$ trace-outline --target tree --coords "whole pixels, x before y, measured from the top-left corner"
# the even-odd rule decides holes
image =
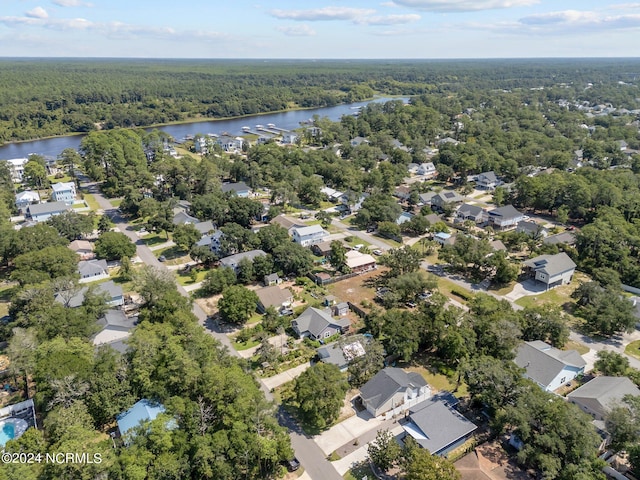
[[[260,228],[257,234],[260,241],[260,245],[261,249],[268,253],[273,251],[277,247],[282,244],[291,242],[291,240],[286,229],[282,228],[278,223],[274,223],[261,228]]]
[[[421,260],[421,256],[419,252],[409,246],[405,246],[401,248],[392,249],[385,254],[381,259],[380,263],[390,268],[388,275],[390,277],[396,277],[406,273],[410,273],[416,271],[420,268]]]
[[[611,436],[611,446],[616,449],[624,449],[640,442],[640,398],[632,395],[625,395],[621,404],[614,407],[609,411],[605,418],[605,424],[608,432]]]
[[[631,332],[635,326],[637,320],[633,314],[633,306],[631,302],[613,287],[603,288],[596,282],[589,282],[580,285],[573,293],[571,297],[576,299],[576,314],[585,319],[587,328],[604,336],[610,336],[622,332]]]
[[[119,278],[125,281],[129,281],[133,279],[134,275],[133,265],[129,257],[124,256],[120,260],[120,265],[118,273]]]
[[[552,305],[543,305],[545,306],[527,307],[518,312],[523,340],[528,341],[542,340],[549,343],[555,347],[562,348],[569,339],[569,329],[563,313],[559,307]]]
[[[495,268],[493,279],[494,282],[499,285],[505,285],[516,280],[519,273],[519,268],[508,260],[508,255],[503,251],[493,253],[490,263]]]
[[[372,338],[369,342],[364,342],[365,354],[357,357],[353,358],[349,364],[348,369],[349,382],[352,387],[358,387],[364,384],[384,367],[385,352],[381,343]]]
[[[29,185],[39,190],[43,188],[47,185],[47,173],[44,158],[32,154],[29,161],[24,166],[24,172],[23,176]]]
[[[59,277],[72,277],[76,275],[77,269],[77,255],[68,248],[60,246],[50,246],[37,251],[33,251],[17,256],[14,261],[14,269],[11,274],[12,279],[18,281],[21,285],[30,284],[34,284],[51,279]]]
[[[218,308],[223,320],[231,323],[242,324],[246,322],[256,309],[258,298],[255,292],[239,285],[235,285],[226,288],[223,292],[223,296],[218,302]]]
[[[346,254],[347,250],[343,243],[339,241],[335,240],[330,243],[330,251],[328,255],[327,254],[327,259],[331,265],[336,271],[344,273],[349,273],[349,268],[346,263]]]
[[[203,296],[215,295],[223,292],[228,287],[236,284],[237,280],[235,272],[231,267],[223,267],[208,271],[202,285],[198,293]]]
[[[408,437],[407,441],[403,450],[401,464],[405,480],[458,480],[462,477],[453,464],[445,458],[436,455],[432,455],[429,451],[418,446],[412,437]]]
[[[111,231],[114,225],[111,219],[107,215],[103,215],[99,217],[98,226],[98,230],[101,234],[106,232]]]
[[[136,247],[126,235],[120,232],[115,232],[109,231],[100,235],[96,241],[94,251],[97,257],[108,260],[116,260],[125,257],[133,257],[136,252]]]
[[[244,284],[248,284],[252,282],[255,278],[255,274],[252,260],[246,258],[242,258],[238,264],[237,269],[237,279],[238,283]]]
[[[400,226],[394,221],[383,221],[379,222],[377,226],[378,232],[381,235],[388,238],[399,238],[401,231]]]
[[[218,260],[218,256],[213,252],[209,246],[203,245],[195,245],[190,248],[189,254],[192,259],[198,262],[206,265],[210,265],[214,262]]]
[[[409,221],[404,223],[400,225],[402,231],[410,234],[419,236],[424,234],[430,226],[430,221],[424,216],[420,214],[418,215],[414,215]]]
[[[396,464],[400,459],[402,453],[402,449],[392,433],[390,433],[388,429],[377,431],[375,440],[369,443],[367,447],[367,452],[372,462],[379,468],[384,471],[388,470]]]
[[[315,218],[321,222],[321,226],[326,229],[327,228],[331,225],[332,219],[332,215],[329,213],[323,210],[320,211],[315,214]]]
[[[387,283],[388,288],[394,293],[399,300],[404,302],[415,299],[418,295],[426,291],[435,290],[437,287],[437,279],[431,274],[419,270],[414,272],[406,273],[390,279]]]
[[[305,371],[295,380],[294,391],[296,400],[299,406],[301,416],[304,421],[311,426],[318,429],[323,429],[331,425],[338,417],[344,401],[344,397],[349,388],[348,382],[337,366],[320,362],[314,365]]]
[[[193,245],[199,241],[202,235],[194,225],[190,223],[184,223],[186,224],[175,225],[173,233],[173,240],[177,246],[184,250],[189,250]]]
[[[78,152],[73,148],[66,148],[58,155],[58,159],[61,164],[66,168],[69,175],[73,178],[75,178],[75,167],[81,164],[82,158]]]
[[[512,362],[501,360],[488,356],[478,356],[472,358],[465,363],[462,368],[465,381],[472,399],[476,402],[487,405],[494,410],[514,402],[521,394],[523,390],[521,370]]]
[[[260,345],[256,351],[260,364],[267,363],[273,368],[276,366],[279,357],[278,352],[275,346],[269,342],[269,338],[263,338]]]
[[[621,354],[613,351],[601,350],[596,353],[597,359],[594,364],[594,368],[603,375],[608,376],[625,376],[629,373],[630,365],[629,360]]]
[[[94,228],[94,215],[92,212],[87,215],[77,213],[73,211],[69,211],[62,214],[53,216],[47,220],[47,223],[56,229],[60,235],[64,237],[70,242],[83,237],[93,232]]]
[[[290,274],[300,276],[306,275],[313,268],[313,258],[311,252],[306,248],[295,242],[288,242],[275,248],[272,254],[276,268],[283,271],[286,274]]]

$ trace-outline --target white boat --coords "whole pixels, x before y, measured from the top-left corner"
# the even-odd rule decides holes
[[[264,127],[263,125],[259,124],[257,126],[256,124],[256,129],[263,129]]]
[[[269,128],[275,128],[276,125],[272,123],[268,123],[267,126]]]
[[[251,129],[251,127],[247,126],[243,126],[242,129],[242,131],[247,132],[249,132]]]

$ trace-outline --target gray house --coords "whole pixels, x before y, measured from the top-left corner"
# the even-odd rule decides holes
[[[479,174],[476,178],[476,186],[481,189],[489,190],[493,190],[501,183],[493,171],[485,172]]]
[[[59,215],[73,208],[62,201],[58,202],[54,202],[35,204],[30,205],[26,207],[26,216],[31,218],[34,222],[42,222],[46,221],[53,216]]]
[[[487,216],[486,211],[482,208],[478,206],[469,204],[464,204],[459,207],[456,213],[455,222],[463,222],[467,220],[473,221],[474,223],[479,224],[483,223],[487,220]]]
[[[567,395],[567,399],[578,406],[584,411],[594,417],[594,419],[602,421],[610,409],[621,403],[625,395],[640,396],[640,390],[628,377],[621,377],[601,376],[593,379]]]
[[[251,191],[250,187],[243,182],[239,182],[237,183],[225,183],[221,185],[221,189],[223,193],[230,193],[234,194],[239,197],[245,198],[250,196]]]
[[[524,214],[520,212],[511,205],[508,205],[494,209],[488,212],[489,218],[489,224],[494,227],[500,229],[513,228],[520,222],[524,220]]]
[[[135,326],[137,322],[137,317],[128,318],[122,310],[107,310],[103,316],[96,322],[102,328],[93,338],[93,344],[96,346],[106,344],[111,344],[115,342],[120,342],[129,337],[131,331]]]
[[[308,307],[298,318],[292,321],[292,327],[296,333],[301,338],[308,337],[313,340],[320,340],[328,338],[337,333],[347,333],[351,323],[348,318],[334,319],[329,312],[312,307]]]
[[[98,284],[95,288],[95,292],[98,294],[105,294],[107,305],[111,307],[119,307],[124,305],[124,297],[122,287],[116,284],[112,281],[109,281]],[[89,287],[84,287],[74,293],[69,291],[57,293],[55,296],[55,301],[62,304],[67,307],[72,308],[81,306],[84,300]]]
[[[228,267],[232,268],[237,273],[239,263],[244,259],[247,259],[252,261],[257,257],[262,256],[266,256],[265,252],[261,250],[253,250],[244,252],[225,257],[220,260],[220,267]]]
[[[524,342],[518,349],[514,361],[520,368],[525,369],[525,377],[533,381],[546,391],[553,391],[583,373],[586,363],[576,350],[560,350],[541,341]]]
[[[260,313],[265,313],[269,307],[274,307],[276,311],[280,311],[283,308],[290,307],[293,300],[293,294],[288,288],[281,288],[277,285],[273,285],[262,288],[255,291],[258,298],[257,308]]]
[[[523,233],[533,238],[537,239],[548,235],[548,230],[540,224],[533,221],[527,221],[523,220],[518,223],[516,227],[516,233]]]
[[[444,190],[434,195],[431,199],[431,205],[435,206],[441,209],[448,205],[452,205],[463,202],[464,198],[454,191],[448,190]]]
[[[402,425],[406,435],[410,435],[421,447],[426,449],[433,455],[445,456],[451,451],[464,443],[478,427],[459,413],[454,407],[457,400],[452,394],[439,394],[421,402],[409,410],[408,422]]]
[[[342,341],[333,342],[317,349],[318,360],[322,362],[335,365],[343,372],[347,370],[350,362],[356,358],[365,355],[370,339],[361,335],[359,336],[350,337],[351,343],[345,343]]]
[[[87,261],[79,261],[77,271],[80,276],[79,282],[84,283],[109,278],[107,263],[106,260],[89,260]]]
[[[570,283],[575,271],[576,265],[566,253],[562,252],[554,255],[542,255],[526,261],[524,263],[528,275],[538,281],[546,285],[546,289]]]
[[[411,372],[406,372],[400,368],[388,367],[380,371],[365,384],[360,389],[360,397],[364,406],[374,417],[401,406],[410,400],[426,395],[430,395],[430,389],[423,377],[419,373]]]

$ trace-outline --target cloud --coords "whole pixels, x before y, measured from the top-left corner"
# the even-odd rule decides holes
[[[393,0],[396,5],[427,11],[438,12],[452,12],[475,11],[497,9],[520,7],[529,6],[539,3],[539,0]]]
[[[586,31],[640,28],[640,14],[607,15],[606,13],[591,11],[566,10],[532,15],[519,19],[519,24],[538,29],[549,30],[582,30]]]
[[[290,26],[285,26],[277,27],[276,29],[286,35],[291,36],[312,36],[316,35],[316,31],[309,26],[305,24],[306,25]]]
[[[357,19],[354,19],[354,23],[358,24],[371,25],[377,25],[384,26],[404,24],[414,22],[420,20],[421,16],[417,14],[403,14],[401,15],[373,16],[369,16]]]
[[[299,21],[320,21],[343,20],[354,20],[360,17],[374,14],[376,10],[366,9],[362,9],[346,7],[334,7],[330,6],[325,8],[306,10],[271,10],[270,14],[276,18],[281,19],[285,19]]]
[[[90,3],[81,1],[82,0],[54,0],[53,3],[58,6],[63,7],[91,7],[94,6]]]
[[[38,6],[26,12],[25,13],[26,16],[32,18],[45,19],[49,16],[45,9],[42,7]]]

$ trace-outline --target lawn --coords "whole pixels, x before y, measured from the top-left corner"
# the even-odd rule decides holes
[[[589,352],[590,348],[579,342],[578,342],[570,340],[564,345],[563,349],[566,350],[575,350],[581,355],[583,355]]]
[[[590,280],[588,276],[580,272],[576,272],[572,281],[571,284],[559,286],[541,294],[532,296],[526,296],[518,299],[515,303],[523,307],[528,307],[548,304],[557,305],[561,307],[568,303],[573,303],[573,300],[570,295],[578,288],[581,283],[587,282]]]
[[[329,292],[337,297],[341,301],[348,301],[360,306],[364,300],[372,303],[375,296],[375,288],[366,284],[370,280],[374,279],[385,271],[385,266],[372,272],[357,276],[331,284],[326,287]]]
[[[376,478],[373,473],[368,463],[364,463],[364,462],[354,467],[348,471],[346,473],[343,478],[346,480],[362,480],[363,478],[372,479]]]
[[[420,373],[431,387],[436,390],[453,392],[458,398],[464,397],[468,395],[466,383],[462,382],[456,391],[456,383],[447,376],[441,373],[439,373],[438,368],[435,364],[440,362],[425,355],[421,358],[417,358],[405,369],[410,371]]]
[[[363,245],[368,247],[372,244],[356,236],[350,235],[345,238],[345,243],[349,244],[352,248],[356,245]],[[347,241],[347,238],[351,239],[349,240],[351,241]]]
[[[6,302],[0,302],[0,318],[5,316],[8,315],[8,314],[10,303]]]
[[[169,265],[175,265],[176,263],[171,263],[171,261],[182,260],[186,257],[185,261],[190,261],[190,257],[188,255],[188,251],[184,250],[176,245],[167,247],[152,251],[156,257],[164,255]],[[178,262],[179,263],[183,262]]]
[[[238,342],[234,338],[232,344],[236,351],[241,351],[249,349],[256,346],[260,344],[260,341],[254,338],[253,338],[245,342]]]
[[[58,183],[66,182],[70,182],[72,181],[72,177],[68,175],[64,175],[66,176],[59,178],[55,178],[55,176],[48,176],[48,180],[49,179],[51,184]]]
[[[88,193],[83,194],[83,198],[85,202],[93,212],[97,210],[101,208],[100,207],[98,203],[95,199],[93,195]]]
[[[115,199],[111,199],[109,200],[110,204],[114,207],[119,207],[123,199],[121,198],[117,198]]]
[[[461,286],[460,286],[448,279],[443,277],[438,277],[438,288],[439,292],[446,296],[459,302],[465,304],[467,303],[467,300],[453,293],[453,291],[459,291],[472,296],[473,294],[472,292]]]
[[[640,359],[640,340],[637,340],[632,342],[625,347],[625,353],[629,355],[638,359]]]
[[[150,247],[161,244],[165,243],[168,241],[165,234],[153,233],[143,236],[142,241],[146,246]]]
[[[177,277],[178,283],[183,286],[191,285],[204,281],[208,270],[197,270],[197,274],[195,282],[193,281],[189,274],[179,274]]]
[[[387,244],[394,248],[398,248],[403,246],[403,244],[394,240],[384,237],[376,233],[373,236]]]

